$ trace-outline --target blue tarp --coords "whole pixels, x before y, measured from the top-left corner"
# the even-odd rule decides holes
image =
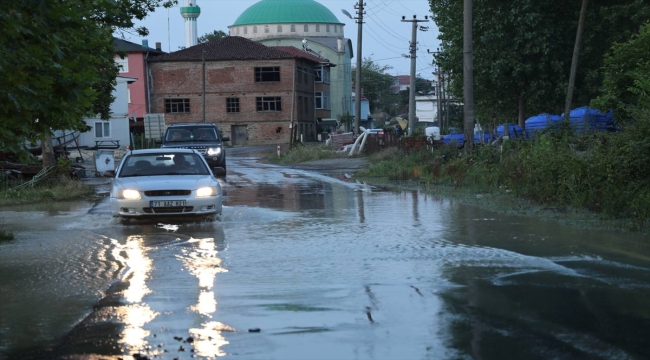
[[[569,118],[571,126],[578,132],[583,132],[588,130],[603,131],[616,131],[615,124],[612,119],[613,117],[613,112],[602,113],[596,109],[585,107],[580,107],[570,111]],[[560,115],[554,115],[545,113],[528,118],[525,123],[525,129],[528,134],[534,134],[535,132],[561,124],[564,120],[564,114]]]
[[[544,113],[528,118],[525,122],[525,129],[528,134],[533,134],[538,131],[545,129],[561,122],[563,119],[561,116]]]
[[[519,139],[524,137],[524,133],[522,128],[520,126],[513,124],[509,124],[509,135],[510,139],[515,139],[515,138]],[[496,128],[496,137],[500,137],[504,135],[505,128],[505,124],[502,124]]]
[[[458,145],[462,145],[464,141],[464,134],[460,133],[451,133],[443,136],[442,140],[443,144],[448,144],[446,143],[454,142]],[[484,143],[488,143],[492,140],[492,136],[488,133],[484,133],[483,139],[482,143],[479,134],[474,134],[474,144]]]

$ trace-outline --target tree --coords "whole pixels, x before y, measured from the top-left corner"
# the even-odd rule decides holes
[[[82,118],[91,114],[108,120],[113,99],[111,94],[118,71],[114,58],[113,32],[125,29],[133,29],[144,36],[148,31],[144,28],[134,29],[134,19],[141,20],[158,5],[168,6],[173,2],[160,0],[140,0],[126,1],[100,0],[83,1],[63,0],[56,1],[40,0],[3,1],[4,10],[0,14],[0,27],[4,30],[0,34],[0,92],[4,94],[0,108],[0,149],[14,152],[24,159],[29,155],[23,147],[24,142],[48,138],[52,130],[88,130]]]
[[[601,95],[592,101],[592,105],[603,111],[613,110],[617,120],[623,122],[631,118],[638,107],[644,106],[650,108],[647,102],[649,95],[650,85],[650,23],[646,23],[640,30],[639,34],[635,35],[627,42],[613,45],[611,50],[605,58],[604,73],[604,78]]]
[[[381,66],[375,63],[369,58],[365,58],[362,62],[362,76],[361,87],[363,91],[363,96],[369,99],[370,112],[377,112],[384,111],[390,113],[399,101],[399,97],[391,92],[391,87],[394,83],[394,77],[385,72],[391,69],[389,65]],[[356,68],[352,68],[352,78],[356,79]]]
[[[563,109],[581,2],[567,2],[563,0],[534,1],[530,0],[484,0],[473,2],[474,74],[474,93],[477,120],[484,122],[494,119],[500,122],[510,121],[518,117],[522,125],[526,116],[546,112],[560,113]],[[611,0],[593,0],[588,12],[574,95],[574,103],[587,104],[596,94],[602,80],[603,57],[613,42],[627,40],[650,15],[650,9],[644,0],[615,1]],[[462,47],[463,35],[462,28],[463,0],[430,0],[434,20],[439,27],[442,53],[436,56],[436,60],[443,70],[451,76],[451,91],[458,99],[462,93]]]
[[[198,43],[202,43],[229,36],[224,31],[220,30],[215,30],[211,33],[207,33],[204,35],[198,38]]]

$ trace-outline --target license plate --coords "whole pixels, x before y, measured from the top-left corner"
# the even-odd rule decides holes
[[[168,200],[164,201],[150,201],[150,206],[153,207],[176,207],[185,206],[186,202],[185,200]]]

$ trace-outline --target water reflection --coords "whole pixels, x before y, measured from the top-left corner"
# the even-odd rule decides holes
[[[197,304],[189,309],[208,318],[212,318],[217,310],[217,304],[215,293],[213,289],[217,274],[227,272],[222,266],[222,259],[218,257],[218,250],[214,238],[192,238],[187,243],[195,245],[190,249],[183,249],[181,260],[190,273],[197,277],[200,290]],[[230,343],[222,335],[222,331],[234,331],[230,327],[219,322],[209,321],[202,324],[202,328],[192,328],[188,330],[194,339],[193,345],[198,356],[210,358],[227,355],[222,347]]]
[[[226,355],[226,352],[221,348],[229,343],[222,334],[224,332],[232,332],[236,331],[232,328],[219,322],[211,321],[206,323],[202,324],[202,328],[193,328],[189,330],[194,338],[194,345],[197,355],[203,357],[210,359]]]
[[[147,348],[148,343],[145,339],[150,335],[150,331],[144,329],[145,325],[153,320],[159,314],[150,308],[148,304],[142,303],[143,297],[151,292],[146,283],[152,269],[152,259],[148,257],[144,245],[144,240],[141,235],[127,237],[125,244],[120,244],[117,240],[113,240],[114,247],[112,254],[116,260],[120,262],[127,268],[127,272],[124,277],[124,281],[128,282],[128,286],[123,293],[124,300],[131,304],[118,308],[118,316],[120,320],[125,326],[120,336],[120,343],[125,347],[127,351],[139,351]]]

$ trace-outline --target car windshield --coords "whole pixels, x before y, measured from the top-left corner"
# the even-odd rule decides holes
[[[208,141],[214,141],[219,139],[219,136],[216,131],[215,127],[197,126],[183,126],[185,127],[170,129],[166,136],[166,141],[169,142]]]
[[[211,172],[206,166],[200,155],[195,153],[179,153],[171,152],[169,153],[131,154],[124,159],[119,172],[118,177],[158,176],[170,175],[207,175]]]

